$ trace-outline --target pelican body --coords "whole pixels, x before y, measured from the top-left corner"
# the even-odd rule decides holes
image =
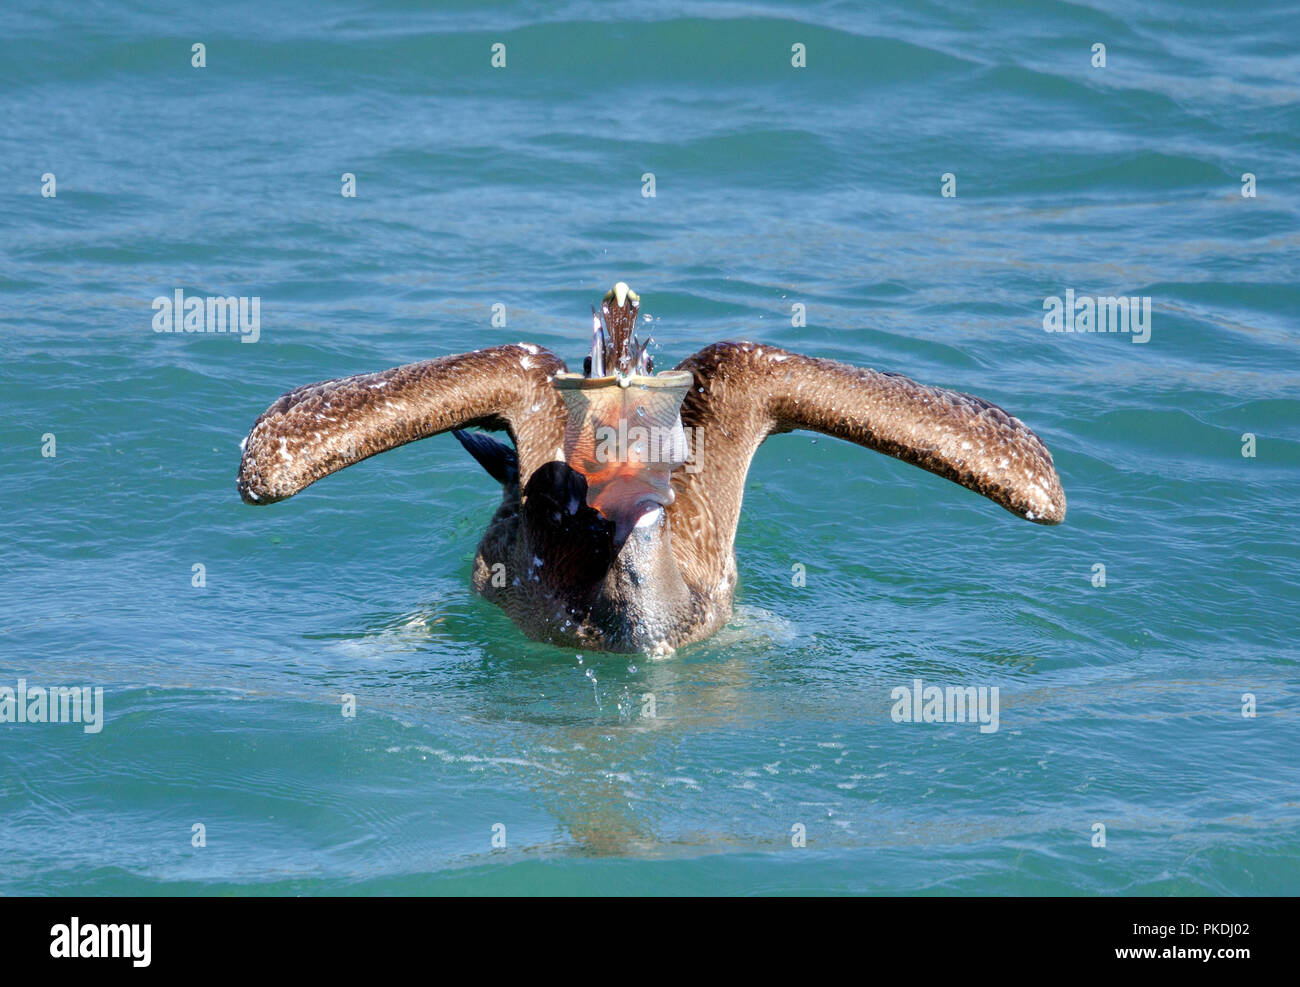
[[[1025,520],[1053,526],[1064,519],[1067,504],[1049,450],[1027,426],[988,401],[906,378],[748,342],[716,342],[661,374],[635,331],[641,300],[621,281],[605,296],[593,322],[591,350],[579,375],[551,352],[527,343],[504,345],[300,387],[282,396],[257,419],[245,441],[237,483],[243,501],[260,506],[286,499],[328,474],[405,443],[450,431],[502,487],[502,499],[480,543],[473,567],[473,586],[533,638],[574,648],[662,654],[712,634],[729,620],[738,578],[734,546],[746,474],[757,447],[772,434],[807,428],[891,455],[970,488]],[[473,428],[507,433],[513,445],[505,444]]]

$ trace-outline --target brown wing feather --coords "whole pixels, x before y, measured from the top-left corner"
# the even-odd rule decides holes
[[[755,450],[768,435],[804,428],[839,437],[909,462],[972,489],[1019,516],[1043,524],[1061,523],[1067,504],[1049,450],[1027,426],[988,401],[962,393],[919,384],[906,377],[805,356],[758,344],[726,342],[710,346],[682,362],[677,369],[692,371],[695,380],[682,407],[683,424],[692,428],[691,443],[703,442],[697,474],[679,471],[674,481],[678,498],[671,509],[674,550],[681,562],[705,578],[719,578],[723,570],[715,560],[729,558],[739,515],[745,475]]]
[[[550,382],[557,371],[566,370],[563,362],[549,351],[526,344],[513,344],[406,365],[384,371],[305,385],[282,396],[259,417],[246,438],[237,483],[241,497],[248,503],[263,504],[285,499],[326,475],[381,452],[452,429],[474,426],[510,432],[519,454],[521,484],[562,445],[566,415],[563,402]]]

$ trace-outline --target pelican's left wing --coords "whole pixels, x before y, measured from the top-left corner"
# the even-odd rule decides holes
[[[551,383],[555,374],[567,368],[552,352],[529,344],[510,344],[406,365],[379,372],[326,381],[297,388],[278,399],[257,419],[244,443],[237,485],[244,502],[263,505],[288,498],[322,477],[381,452],[446,431],[474,426],[509,432],[518,452],[521,485],[562,446],[566,420],[565,404]]]
[[[972,395],[920,384],[900,374],[886,373],[745,342],[715,343],[682,362],[678,368],[694,375],[680,414],[687,429],[693,468],[674,474],[673,547],[678,560],[705,579],[721,575],[720,560],[728,560],[739,516],[745,476],[756,448],[769,435],[803,428],[842,438],[916,465],[977,492],[1024,519],[1041,524],[1058,524],[1065,518],[1066,500],[1048,448],[1031,429],[996,405]]]

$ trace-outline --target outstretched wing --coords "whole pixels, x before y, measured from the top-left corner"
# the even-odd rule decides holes
[[[922,385],[908,378],[750,343],[722,342],[707,347],[681,363],[677,369],[691,371],[695,378],[681,410],[697,472],[678,471],[673,480],[677,498],[670,511],[674,529],[673,548],[680,562],[705,579],[722,576],[711,571],[729,556],[738,520],[745,476],[755,450],[769,434],[808,429],[839,437],[909,462],[974,490],[1022,518],[1043,524],[1061,523],[1067,503],[1048,449],[1027,426],[990,402],[963,393]]]
[[[521,483],[562,447],[566,417],[565,405],[550,382],[557,372],[566,370],[564,363],[551,352],[529,344],[511,344],[397,367],[389,370],[306,385],[283,395],[256,420],[244,444],[237,485],[243,501],[259,505],[286,499],[322,477],[381,452],[445,431],[473,426],[509,432],[518,452]]]

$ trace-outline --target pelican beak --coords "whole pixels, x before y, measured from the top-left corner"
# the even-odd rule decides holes
[[[617,376],[648,375],[653,372],[653,358],[648,354],[649,338],[643,344],[636,335],[636,323],[639,313],[640,297],[623,282],[619,282],[603,297],[599,316],[593,311],[593,330],[592,351],[584,361],[584,375],[595,379],[610,374]]]
[[[593,306],[593,325],[592,348],[590,354],[584,359],[584,376],[598,378],[605,376],[605,353],[607,342],[600,318],[595,312]]]

